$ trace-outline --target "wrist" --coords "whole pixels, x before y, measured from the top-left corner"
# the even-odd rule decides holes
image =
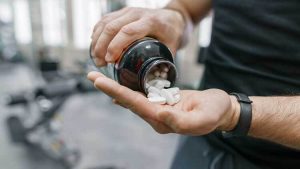
[[[223,122],[218,129],[222,131],[229,131],[233,130],[236,126],[239,120],[240,112],[240,105],[235,96],[229,95],[230,101],[230,106],[229,110],[225,113],[226,115],[226,117]]]
[[[175,12],[179,15],[179,23],[180,21],[182,26],[183,24],[183,27],[181,33],[180,44],[179,42],[178,48],[182,48],[183,47],[188,43],[189,37],[189,36],[193,31],[194,26],[189,14],[188,13],[185,9],[180,6],[177,5],[179,4],[173,5],[175,4],[169,4],[163,9],[171,10]]]

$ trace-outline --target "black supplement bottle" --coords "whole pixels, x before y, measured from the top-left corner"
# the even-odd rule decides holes
[[[108,64],[107,66],[103,67],[97,67],[91,54],[91,48],[90,51],[90,56],[93,62],[99,71],[120,84],[125,86],[133,90],[142,92],[147,94],[146,85],[148,75],[154,71],[160,66],[166,66],[169,68],[167,81],[168,79],[171,83],[171,86],[173,86],[176,80],[177,76],[177,71],[175,66],[173,57],[169,49],[162,43],[155,39],[146,37],[142,39],[135,41],[124,50],[119,60],[112,64]]]

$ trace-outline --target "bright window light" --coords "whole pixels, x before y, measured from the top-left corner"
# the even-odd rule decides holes
[[[209,15],[200,22],[199,29],[199,38],[198,42],[201,47],[208,47],[210,43],[211,39],[212,26],[213,14],[211,14]]]
[[[43,34],[44,42],[46,45],[53,46],[60,46],[64,44],[66,40],[66,30],[65,9],[65,0],[42,0],[40,1],[41,5],[42,21],[43,29]]]
[[[28,2],[27,0],[15,0],[14,3],[14,24],[15,34],[17,42],[23,44],[27,44],[31,43],[32,39],[31,23],[30,18]]]
[[[91,41],[90,37],[94,26],[101,17],[101,15],[105,13],[107,9],[107,1],[105,0],[88,0],[90,1],[82,0],[73,0],[73,19],[74,39],[74,43],[75,47],[84,49],[89,47]]]
[[[12,21],[12,12],[10,7],[9,4],[5,3],[1,3],[0,1],[0,19],[2,22],[6,22],[8,23]]]

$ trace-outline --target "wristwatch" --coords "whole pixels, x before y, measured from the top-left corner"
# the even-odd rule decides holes
[[[252,119],[252,106],[251,104],[252,102],[247,95],[240,93],[230,93],[230,95],[232,95],[236,97],[238,102],[240,103],[240,114],[238,122],[234,129],[230,131],[223,131],[222,133],[224,138],[232,137],[247,136],[248,132],[249,131]]]

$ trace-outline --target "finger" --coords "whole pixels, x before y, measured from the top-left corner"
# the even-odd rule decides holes
[[[105,57],[105,60],[107,62],[113,62],[112,58],[108,56],[109,57],[106,57],[105,56],[108,46],[111,41],[120,30],[122,27],[130,23],[135,21],[135,20],[139,19],[140,16],[135,14],[131,12],[127,12],[125,15],[118,18],[108,23],[104,28],[96,43],[95,50],[95,56],[99,58],[103,58]]]
[[[154,119],[158,116],[155,115],[157,110],[157,109],[156,105],[150,103],[146,97],[139,93],[119,84],[111,79],[108,78],[104,76],[100,76],[94,81],[94,85],[97,89],[101,90],[108,95],[117,100],[121,103],[125,105],[132,111],[138,115],[143,118],[145,117]]]
[[[97,22],[98,23],[94,26],[93,31],[92,37],[100,25],[102,25],[102,23],[106,23],[104,22],[112,20],[114,19],[120,16],[121,16],[129,10],[131,8],[125,8],[127,7],[123,8],[120,10],[109,13],[103,16],[101,20]],[[100,21],[105,21],[103,22]]]
[[[103,17],[94,27],[93,32],[91,36],[92,40],[91,45],[92,43],[92,55],[95,56],[94,49],[96,45],[97,41],[103,30],[106,24],[115,19],[121,16],[129,10],[129,8],[124,8],[120,10],[115,12],[110,13],[104,16]]]
[[[113,99],[113,103],[122,107],[126,109],[129,109],[127,107],[115,99]]]
[[[95,71],[92,71],[88,73],[87,77],[90,81],[94,82],[98,77],[103,76],[104,76],[104,75],[100,73]]]
[[[147,20],[145,19],[141,19],[137,21],[136,21],[122,27],[120,31],[118,33],[113,39],[108,46],[107,51],[107,56],[104,57],[111,58],[113,59],[111,60],[116,60],[121,54],[124,49],[128,46],[135,41],[144,37],[150,34],[152,28],[151,22],[147,22]]]

